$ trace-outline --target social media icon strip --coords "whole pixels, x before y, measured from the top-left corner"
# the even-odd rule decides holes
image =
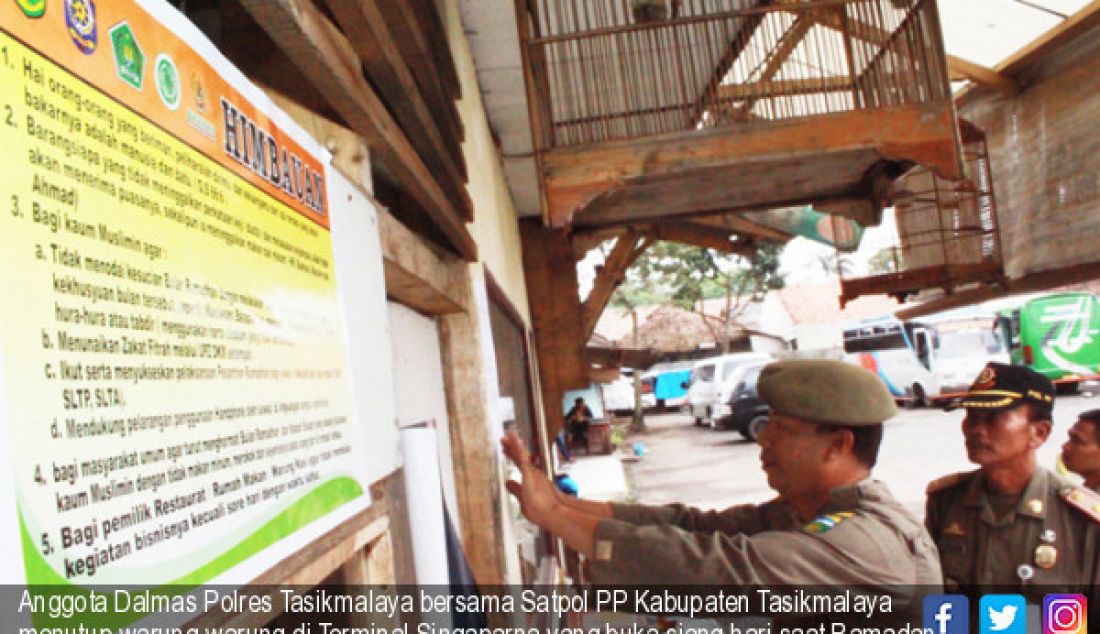
[[[1087,622],[1087,601],[1085,595],[1075,594],[1049,594],[1044,597],[1043,604],[1043,634],[1084,634],[1088,633]]]
[[[981,597],[979,605],[979,634],[1027,634],[1026,621],[1027,604],[1025,599],[1022,595],[1014,594],[992,594]]]
[[[923,622],[922,627],[933,634],[969,634],[969,600],[965,595],[952,594],[948,595],[929,595],[925,597],[923,604]]]

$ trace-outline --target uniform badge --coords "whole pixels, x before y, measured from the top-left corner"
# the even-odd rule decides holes
[[[946,536],[954,536],[963,537],[967,535],[965,528],[958,522],[954,522],[944,529],[943,534]]]
[[[1053,568],[1057,561],[1058,554],[1056,548],[1050,544],[1041,544],[1035,549],[1034,558],[1035,565],[1042,569],[1047,570]]]
[[[1045,529],[1040,536],[1040,541],[1047,544],[1053,544],[1056,539],[1056,534],[1054,530],[1050,529]]]
[[[987,365],[981,372],[975,381],[972,389],[975,388],[984,389],[993,386],[996,379],[996,375],[993,366]]]
[[[1033,514],[1042,514],[1044,506],[1042,501],[1037,499],[1033,499],[1028,501],[1026,507],[1029,512]]]
[[[803,526],[803,531],[814,534],[821,534],[827,532],[845,520],[854,516],[852,512],[838,512],[840,513],[821,515]]]

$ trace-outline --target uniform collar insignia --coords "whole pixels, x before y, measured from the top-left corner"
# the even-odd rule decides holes
[[[803,531],[814,534],[822,534],[834,528],[845,520],[854,516],[853,512],[836,512],[838,513],[825,514],[818,517],[803,526]]]

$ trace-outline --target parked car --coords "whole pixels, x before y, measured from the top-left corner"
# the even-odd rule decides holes
[[[757,364],[770,362],[770,357],[762,353],[748,352],[724,355],[698,361],[693,368],[688,388],[688,400],[690,411],[696,425],[706,424],[725,403],[721,398],[721,393],[732,389],[733,376],[739,367],[749,363]]]
[[[730,429],[738,431],[748,440],[755,441],[768,420],[768,408],[757,392],[757,384],[760,374],[766,363],[740,365],[735,374],[730,390],[721,394],[723,404],[717,410],[713,419],[714,429]]]

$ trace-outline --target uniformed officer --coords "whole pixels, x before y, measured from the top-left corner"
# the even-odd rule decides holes
[[[1068,432],[1068,438],[1062,447],[1062,461],[1068,470],[1081,476],[1084,480],[1084,486],[1100,494],[1100,408],[1080,413],[1078,419]]]
[[[1100,580],[1100,523],[1100,497],[1037,465],[1036,451],[1050,436],[1055,388],[1047,378],[1024,367],[990,363],[983,369],[960,404],[967,409],[962,426],[968,458],[980,467],[977,471],[947,476],[929,484],[926,523],[938,546],[947,590],[962,588],[977,592],[996,585],[1000,591],[1015,591],[1039,604],[1048,592],[1078,592],[1088,594]]]
[[[870,478],[882,436],[882,422],[897,413],[894,402],[877,377],[862,368],[838,361],[794,360],[770,364],[761,373],[757,390],[771,408],[769,421],[759,438],[763,470],[780,497],[766,504],[737,506],[721,511],[703,511],[679,505],[647,506],[585,501],[558,495],[545,477],[532,466],[517,435],[511,434],[503,440],[505,452],[520,468],[524,483],[508,482],[508,489],[518,498],[528,519],[559,537],[587,558],[590,581],[609,584],[740,584],[785,585],[800,584],[889,586],[940,585],[941,578],[934,544],[920,523],[896,502],[883,484]]]

